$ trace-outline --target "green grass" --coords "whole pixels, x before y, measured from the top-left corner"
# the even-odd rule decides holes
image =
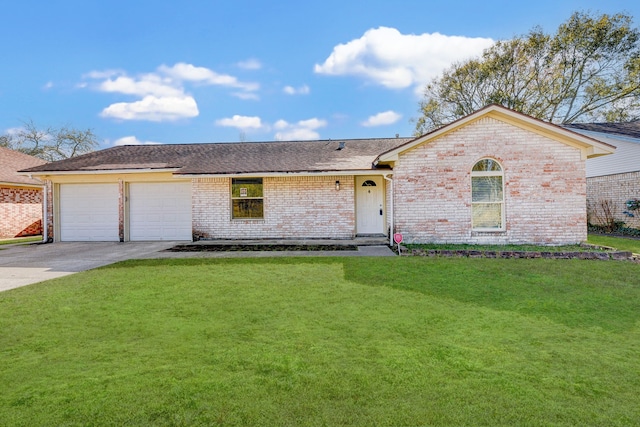
[[[640,423],[640,264],[570,260],[444,259],[408,258],[293,258],[132,261],[0,293],[0,426],[163,425],[321,425],[628,426]]]
[[[640,253],[640,239],[634,239],[618,237],[614,237],[598,235],[589,235],[588,239],[588,243],[606,246],[613,247],[619,250],[626,251],[630,251],[634,253]]]
[[[4,239],[4,240],[0,238],[0,245],[15,244],[22,243],[26,243],[42,241],[42,236],[31,236],[33,237],[14,238],[8,239]]]

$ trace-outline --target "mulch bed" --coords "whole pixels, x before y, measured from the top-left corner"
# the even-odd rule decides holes
[[[433,257],[458,257],[481,258],[510,258],[533,259],[537,258],[554,259],[580,259],[603,260],[632,260],[632,253],[627,251],[597,252],[584,252],[580,251],[572,252],[516,251],[491,251],[469,250],[451,250],[429,249],[405,249],[402,251],[403,255]]]
[[[166,250],[168,252],[217,252],[240,251],[346,251],[357,251],[357,245],[294,245],[282,244],[272,245],[250,244],[228,244],[224,245],[220,244],[187,244],[185,245],[178,245]]]

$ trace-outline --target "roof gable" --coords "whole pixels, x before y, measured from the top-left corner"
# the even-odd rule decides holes
[[[381,163],[392,163],[397,160],[400,154],[415,147],[432,141],[454,131],[477,121],[482,118],[489,117],[545,136],[562,143],[572,146],[581,150],[583,159],[609,154],[615,152],[615,147],[603,142],[544,121],[540,120],[501,106],[493,104],[486,107],[431,132],[414,139],[405,144],[380,155],[376,162]]]

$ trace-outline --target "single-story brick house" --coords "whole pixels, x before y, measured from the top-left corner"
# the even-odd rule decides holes
[[[5,147],[0,147],[0,237],[19,237],[39,235],[42,233],[42,225],[43,209],[42,205],[43,189],[43,183],[37,179],[17,173],[19,170],[45,164],[44,160],[9,149]]]
[[[47,225],[54,240],[109,240],[113,241],[292,238],[352,238],[358,235],[390,235],[390,231],[402,233],[406,242],[503,243],[565,244],[586,241],[585,159],[614,152],[614,146],[493,104],[444,127],[417,138],[128,146],[115,147],[27,170],[47,183],[50,200]]]
[[[588,215],[593,223],[600,223],[604,218],[603,203],[609,204],[614,220],[625,222],[628,227],[640,228],[640,211],[631,212],[634,216],[629,216],[623,212],[627,211],[626,200],[640,199],[640,120],[626,123],[578,123],[565,126],[572,130],[616,146],[616,152],[612,155],[590,159],[586,162],[587,196]]]

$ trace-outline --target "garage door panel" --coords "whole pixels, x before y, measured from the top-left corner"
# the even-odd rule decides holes
[[[129,187],[130,213],[129,218],[130,240],[134,241],[155,240],[192,240],[191,193],[191,182],[180,183],[172,182],[164,183],[131,183]]]
[[[61,184],[59,188],[60,220],[60,241],[119,241],[118,225],[119,221],[118,202],[118,184]]]

